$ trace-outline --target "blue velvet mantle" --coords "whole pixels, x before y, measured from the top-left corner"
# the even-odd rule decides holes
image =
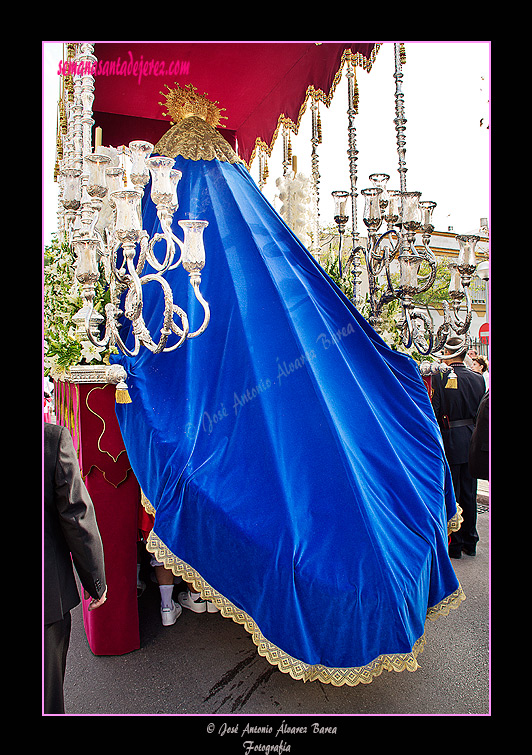
[[[193,161],[177,157],[176,166],[183,174],[178,187],[179,207],[174,220],[175,234],[181,237],[178,218],[208,219],[204,236],[207,258],[200,287],[212,310],[211,322],[204,334],[171,353],[155,355],[143,348],[137,358],[117,357],[127,371],[131,404],[117,404],[117,414],[129,458],[143,491],[156,511],[154,532],[173,554],[192,566],[218,592],[252,617],[267,640],[304,663],[339,668],[364,666],[383,654],[409,653],[423,633],[427,612],[460,588],[447,553],[447,522],[456,514],[456,504],[439,431],[425,386],[412,359],[389,348],[333,283],[273,209],[242,166],[218,161]],[[168,274],[176,302],[189,313],[192,331],[202,322],[203,312],[196,303],[185,271],[180,267]],[[161,289],[155,282],[143,286],[145,321],[156,339],[162,323]],[[154,206],[149,198],[144,205],[144,227],[152,234],[159,226]]]

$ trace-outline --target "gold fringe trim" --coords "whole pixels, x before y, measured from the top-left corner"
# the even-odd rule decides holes
[[[230,618],[236,623],[242,625],[250,634],[259,654],[273,666],[277,666],[282,673],[286,673],[296,680],[303,681],[318,681],[335,686],[353,686],[370,683],[385,670],[399,672],[406,670],[412,672],[419,668],[417,657],[424,649],[426,640],[424,634],[416,641],[411,652],[402,654],[381,655],[365,666],[346,668],[331,668],[320,665],[310,665],[291,656],[266,639],[253,619],[210,586],[193,567],[176,557],[164,544],[152,530],[145,547],[160,562],[176,576],[180,576],[188,583],[193,585],[195,591],[200,592],[202,598],[214,603],[224,618]],[[427,611],[427,617],[433,620],[442,615],[448,615],[449,611],[459,605],[466,598],[460,586],[457,591]]]
[[[456,591],[446,598],[441,601],[437,606],[428,609],[427,614],[427,619],[433,621],[442,616],[447,616],[452,609],[456,609],[466,597],[461,586],[459,586]]]
[[[75,384],[61,380],[56,380],[58,388],[55,395],[56,411],[60,424],[64,424],[69,431],[75,444],[79,438],[80,422],[80,398],[79,387]],[[79,443],[76,453],[79,461],[81,447]],[[78,401],[74,402],[74,394],[76,395]]]
[[[371,69],[382,43],[376,43],[370,56],[369,60],[359,52],[353,54],[350,48],[344,50],[339,68],[335,75],[328,93],[311,85],[307,89],[305,96],[300,108],[296,122],[295,122],[283,113],[279,115],[277,126],[268,146],[259,136],[257,138],[249,160],[245,166],[249,169],[252,164],[258,151],[263,150],[270,157],[280,129],[284,126],[290,129],[293,133],[297,135],[300,126],[301,120],[306,110],[308,101],[312,99],[323,102],[327,108],[330,106],[335,91],[341,79],[344,65],[349,58],[354,66],[361,67],[369,72]]]
[[[156,513],[156,510],[147,498],[142,489],[140,490],[141,496],[141,504],[145,510],[148,514],[154,517]]]
[[[448,519],[447,528],[448,534],[451,534],[451,532],[459,530],[463,522],[463,518],[462,514],[463,510],[457,502],[457,511],[455,515],[449,520]]]

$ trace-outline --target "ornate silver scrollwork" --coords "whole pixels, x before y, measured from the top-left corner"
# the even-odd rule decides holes
[[[84,323],[87,337],[97,347],[117,346],[125,355],[136,356],[142,345],[154,353],[173,351],[187,340],[203,333],[210,321],[210,307],[200,292],[201,274],[205,261],[203,233],[209,222],[200,220],[180,220],[179,224],[185,237],[180,240],[172,230],[172,220],[178,207],[177,188],[181,173],[174,168],[175,159],[161,156],[149,157],[154,147],[149,142],[136,141],[129,143],[130,180],[134,188],[122,188],[125,172],[110,166],[111,158],[104,154],[90,154],[85,157],[87,176],[79,205],[80,225],[72,234],[72,243],[77,255],[76,277],[82,287]],[[172,290],[164,275],[180,265],[188,272],[194,293],[204,312],[203,324],[191,333],[187,313],[173,301]],[[143,317],[143,286],[154,282],[160,284],[164,303],[163,325],[157,339],[151,335]],[[101,339],[96,334],[94,306],[95,290],[100,276],[99,261],[101,260],[111,299],[105,308],[105,332]],[[156,206],[161,228],[151,239],[142,227],[141,214],[142,195],[151,177],[151,197]],[[120,319],[123,314],[130,321],[134,342],[132,348],[127,347],[120,335]],[[106,225],[98,230],[100,215],[105,197],[111,209]],[[157,254],[159,242],[164,246],[164,260],[160,260]],[[178,337],[175,343],[167,344],[172,333]],[[146,262],[154,272],[145,272]]]
[[[125,354],[136,356],[142,345],[154,353],[173,351],[186,341],[203,333],[210,322],[210,309],[200,290],[201,274],[205,261],[203,233],[209,222],[202,220],[180,220],[179,225],[184,233],[180,240],[172,230],[172,222],[178,207],[177,188],[182,173],[174,168],[175,159],[162,156],[152,156],[154,145],[144,141],[131,141],[128,148],[100,148],[92,152],[91,139],[94,80],[91,67],[96,61],[92,44],[80,43],[74,59],[81,74],[74,76],[72,104],[68,108],[64,155],[58,176],[62,191],[60,202],[60,226],[76,252],[76,278],[80,285],[83,306],[74,317],[75,331],[99,348],[116,347]],[[181,265],[188,272],[194,295],[203,310],[203,323],[191,333],[188,314],[173,300],[173,292],[164,274]],[[143,316],[143,287],[150,283],[160,284],[164,304],[163,325],[158,335],[151,335]],[[151,199],[156,206],[161,228],[151,239],[142,227],[141,200],[151,178]],[[100,270],[110,296],[103,318],[94,308],[96,288],[101,282]],[[130,320],[134,344],[128,348],[120,334],[123,317]],[[160,245],[164,247],[164,257],[161,262],[159,251]],[[105,320],[104,334],[100,338],[100,330]],[[169,342],[173,334],[176,338],[174,343]]]
[[[373,185],[360,192],[364,199],[363,219],[368,233],[367,247],[356,246],[355,233],[351,257],[364,254],[368,278],[369,291],[370,323],[378,328],[383,307],[395,299],[401,301],[402,319],[399,325],[402,341],[405,348],[415,347],[420,354],[425,356],[440,351],[451,333],[466,337],[473,316],[469,286],[476,268],[475,245],[479,240],[479,236],[457,236],[460,249],[458,260],[451,267],[451,279],[449,287],[449,301],[443,301],[443,322],[435,332],[429,317],[415,305],[414,298],[432,287],[437,275],[437,260],[430,247],[431,236],[434,230],[432,215],[437,203],[430,201],[422,201],[420,192],[406,190],[406,123],[402,85],[401,44],[394,43],[395,72],[395,122],[400,190],[387,189],[388,173],[374,173],[369,177]],[[350,120],[349,131],[350,143],[352,212],[355,219],[357,197],[354,164],[356,157],[354,145],[353,107],[350,99]],[[335,218],[340,234],[340,250],[343,228],[347,220],[335,208]],[[394,285],[391,267],[394,261],[399,268],[399,283]],[[346,192],[332,192],[336,199],[341,195],[345,205]],[[465,301],[465,317],[460,317],[459,310]],[[386,278],[383,287],[379,281],[383,273]],[[422,243],[415,243],[420,235]],[[340,274],[342,269],[339,252]],[[381,230],[384,222],[387,230]]]

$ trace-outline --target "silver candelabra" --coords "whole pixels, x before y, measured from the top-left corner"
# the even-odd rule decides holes
[[[124,154],[128,166],[112,168],[110,155],[94,153],[84,156],[85,171],[70,169],[64,171],[64,190],[62,201],[65,211],[66,230],[77,256],[76,277],[80,284],[83,306],[77,317],[78,326],[97,347],[117,346],[125,355],[136,356],[142,345],[154,353],[174,351],[188,339],[197,337],[207,328],[210,318],[209,306],[200,292],[201,272],[205,263],[203,232],[208,223],[204,220],[179,220],[178,224],[183,230],[183,241],[172,232],[172,221],[178,206],[177,187],[182,173],[174,168],[175,160],[169,157],[151,156],[154,146],[145,141],[132,141]],[[194,293],[204,312],[203,322],[197,330],[191,331],[187,314],[173,299],[172,290],[164,275],[180,265],[188,272]],[[143,286],[153,281],[161,286],[164,303],[163,325],[156,341],[150,333],[143,317]],[[141,208],[142,197],[151,176],[151,197],[156,206],[161,231],[150,237],[142,227]],[[100,278],[100,266],[110,293],[110,301],[105,307],[105,331],[102,339],[97,336],[104,318],[93,310],[96,286]],[[123,314],[130,322],[135,345],[129,349],[121,338],[119,321]],[[99,224],[106,197],[111,212],[104,213],[104,225]],[[162,261],[157,256],[155,248],[161,241],[165,255]],[[173,333],[178,340],[170,346],[168,341]],[[144,272],[146,263],[150,265],[153,272]]]
[[[430,247],[431,236],[434,230],[432,215],[437,203],[433,201],[422,201],[420,191],[408,191],[406,186],[405,133],[404,97],[402,87],[401,45],[394,45],[395,65],[395,120],[400,190],[387,189],[389,174],[375,173],[370,176],[372,186],[361,191],[364,201],[363,219],[368,233],[367,247],[357,246],[354,232],[351,256],[355,260],[358,254],[363,254],[366,262],[369,288],[370,321],[373,326],[378,325],[383,306],[397,298],[402,306],[401,339],[406,348],[414,346],[422,356],[440,351],[452,333],[466,338],[472,318],[472,310],[469,286],[476,267],[475,247],[480,238],[476,235],[456,236],[460,249],[458,259],[451,264],[451,276],[447,301],[443,302],[443,321],[436,331],[426,314],[416,307],[412,298],[430,289],[436,279],[437,261]],[[334,217],[340,234],[339,267],[342,275],[342,240],[347,219],[347,197],[352,196],[353,220],[356,221],[356,184],[351,170],[351,192],[336,191],[332,193],[335,203]],[[395,260],[399,265],[399,284],[394,286],[390,266]],[[377,280],[383,271],[386,277],[385,290],[381,291]],[[462,319],[458,310],[465,299],[466,315]],[[350,134],[350,153],[353,152],[354,137]],[[421,244],[415,244],[418,233],[421,237]],[[383,221],[387,230],[382,231]]]
[[[60,188],[59,229],[74,249],[77,258],[75,274],[80,286],[83,305],[73,318],[79,340],[86,338],[98,348],[117,348],[124,354],[136,356],[142,345],[155,354],[172,351],[204,332],[210,322],[210,309],[200,290],[201,274],[205,261],[203,233],[208,224],[205,220],[178,220],[184,238],[178,238],[172,230],[172,222],[178,207],[177,191],[181,173],[174,168],[175,159],[153,155],[154,145],[144,141],[131,141],[128,147],[92,147],[95,54],[93,43],[67,44],[70,62],[75,64],[76,74],[65,79],[62,107],[60,148],[56,172]],[[195,298],[203,308],[203,322],[197,330],[191,330],[188,314],[173,299],[172,289],[165,275],[180,265],[188,272]],[[157,336],[150,333],[144,318],[143,303],[143,286],[149,283],[159,283],[164,304],[163,324]],[[156,207],[161,230],[151,237],[142,226],[141,203],[150,178],[152,199]],[[126,401],[125,369],[114,364],[105,380],[117,383],[117,401]],[[108,300],[104,317],[94,309],[96,292],[102,281]],[[120,334],[124,317],[130,321],[133,344],[128,348]],[[98,146],[100,142],[97,128],[95,141]]]

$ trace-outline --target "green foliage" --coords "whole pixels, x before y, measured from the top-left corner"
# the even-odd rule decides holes
[[[392,349],[408,354],[418,363],[431,358],[418,353],[414,346],[407,349],[403,345],[401,335],[403,319],[401,305],[399,299],[395,299],[383,306],[378,327],[378,332]],[[445,258],[437,259],[435,282],[428,290],[413,297],[412,301],[416,308],[423,309],[430,315],[430,308],[442,309],[442,301],[447,300],[450,277],[449,259]],[[427,262],[422,262],[419,272],[420,278],[429,274],[429,266]],[[391,275],[392,284],[395,290],[399,285],[399,273]],[[369,302],[367,302],[367,311],[365,316],[369,318]]]
[[[376,329],[385,342],[394,350],[406,353],[418,362],[428,360],[427,356],[420,355],[415,348],[406,349],[403,344],[401,336],[403,318],[401,304],[399,299],[394,299],[382,307]],[[417,308],[424,309],[429,313],[429,308],[441,309],[443,300],[447,300],[450,277],[449,259],[440,257],[437,261],[436,276],[434,283],[428,290],[414,297],[413,302]],[[338,250],[331,245],[327,253],[321,257],[320,264],[328,275],[352,302],[353,296],[353,278],[351,268],[340,277],[338,259]],[[366,295],[363,302],[358,304],[358,308],[363,317],[369,321],[371,312],[369,300],[369,295]],[[429,272],[429,263],[423,262],[420,267],[419,276],[426,276]],[[393,287],[397,288],[399,284],[399,273],[391,275]],[[362,256],[361,262],[364,267],[365,262]]]
[[[342,277],[340,274],[338,258],[338,251],[330,248],[327,255],[322,256],[320,263],[327,274],[349,299],[352,300],[353,296],[353,279],[351,271],[352,270],[344,271]]]
[[[44,355],[45,374],[59,379],[71,366],[79,364],[97,364],[108,357],[108,351],[96,347],[87,340],[76,337],[73,317],[83,305],[75,275],[75,255],[71,246],[64,241],[60,241],[54,233],[51,243],[44,249],[44,291],[43,295]],[[95,310],[102,312],[105,303],[104,285],[98,285],[95,300]]]
[[[425,307],[442,308],[442,302],[448,299],[448,292],[450,280],[449,258],[437,258],[436,278],[432,286],[426,291],[413,297],[413,302],[419,307]],[[420,267],[420,275],[428,275],[428,263],[423,262]]]

